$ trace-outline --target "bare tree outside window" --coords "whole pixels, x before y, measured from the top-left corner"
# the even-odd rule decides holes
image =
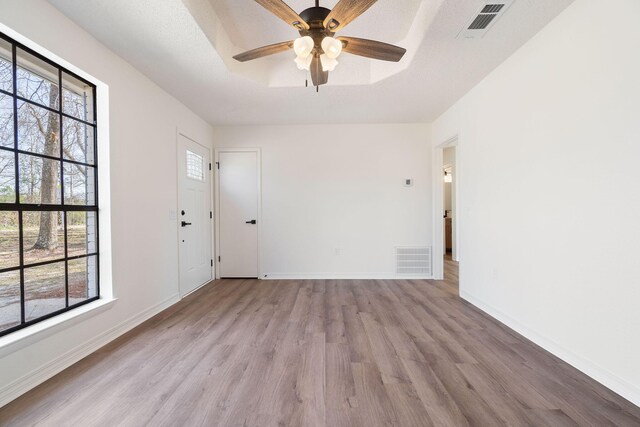
[[[0,335],[98,297],[97,268],[97,219],[95,143],[95,86],[31,52],[3,36],[0,40]]]

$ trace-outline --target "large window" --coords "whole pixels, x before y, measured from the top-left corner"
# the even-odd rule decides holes
[[[94,85],[0,33],[0,336],[99,298],[96,130],[96,89]]]

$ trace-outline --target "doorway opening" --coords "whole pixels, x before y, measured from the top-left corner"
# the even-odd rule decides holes
[[[455,178],[455,163],[456,147],[448,147],[443,150],[443,177],[442,181],[443,185],[443,201],[444,207],[443,211],[445,239],[444,240],[444,254],[450,256],[453,260],[457,261],[457,250],[456,229],[455,225],[456,219],[456,190],[455,186],[457,182]]]
[[[434,176],[434,278],[438,280],[446,280],[453,279],[457,282],[457,273],[459,257],[459,242],[458,199],[457,136],[434,148],[433,158]],[[455,277],[449,277],[455,272]]]
[[[444,242],[443,253],[444,279],[457,285],[458,279],[457,235],[456,182],[456,147],[452,146],[443,149],[443,167],[442,171],[443,195],[443,218]]]

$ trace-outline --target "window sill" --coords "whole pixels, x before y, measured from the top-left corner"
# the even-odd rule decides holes
[[[74,309],[20,330],[14,332],[0,338],[0,358],[19,350],[89,318],[106,311],[112,308],[117,298],[103,298]]]

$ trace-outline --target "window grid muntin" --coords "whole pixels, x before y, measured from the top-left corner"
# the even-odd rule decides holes
[[[0,92],[13,98],[14,145],[13,149],[9,147],[0,147],[4,151],[14,152],[14,183],[15,203],[0,203],[0,211],[18,211],[19,251],[19,266],[0,270],[0,273],[11,271],[20,271],[20,300],[21,324],[16,326],[0,331],[0,337],[55,316],[96,300],[100,298],[99,237],[98,184],[97,119],[97,86],[82,77],[5,35],[0,32],[0,38],[11,44],[12,92],[0,89]],[[49,260],[45,262],[25,265],[24,260],[24,244],[23,211],[53,211],[63,211],[64,218],[63,222],[65,239],[65,257],[61,259]],[[65,265],[65,308],[57,310],[35,319],[26,321],[25,314],[25,269],[63,261]],[[18,149],[18,101],[28,102],[58,114],[61,129],[59,141],[60,149],[60,157],[40,155]],[[20,203],[20,193],[19,158],[20,154],[26,154],[48,159],[60,161],[60,204],[45,205]],[[58,109],[53,109],[18,95],[17,86],[17,53],[19,49],[54,67],[58,70]],[[64,131],[62,127],[62,117],[66,117],[93,127],[93,163],[91,164],[64,159],[63,146]],[[95,212],[95,252],[76,256],[68,257],[67,226],[67,215],[69,211]],[[90,206],[64,204],[64,163],[75,163],[94,169],[93,177],[94,204]],[[62,96],[63,86],[62,72],[88,85],[93,94],[92,99],[93,103],[92,107],[94,122],[90,123],[63,112],[64,104]],[[91,257],[95,256],[95,296],[91,298],[89,288],[86,300],[70,305],[68,285],[69,278],[68,263],[72,260]]]
[[[61,114],[64,117],[78,121],[83,123],[89,126],[96,127],[96,124],[76,117],[67,113],[61,112],[55,109],[36,102],[27,98],[18,95],[14,95],[13,93],[0,89],[0,93],[16,98],[20,101],[48,110],[57,114]],[[94,85],[90,87],[95,88]]]
[[[37,153],[32,152],[19,149],[17,151],[13,148],[2,146],[0,146],[0,150],[12,152],[16,152],[16,151],[20,154],[32,156],[50,160],[59,161],[61,157],[54,156],[50,156],[45,154]],[[88,167],[95,168],[96,164],[87,163],[79,161],[67,159],[63,159],[64,163],[75,164]]]

